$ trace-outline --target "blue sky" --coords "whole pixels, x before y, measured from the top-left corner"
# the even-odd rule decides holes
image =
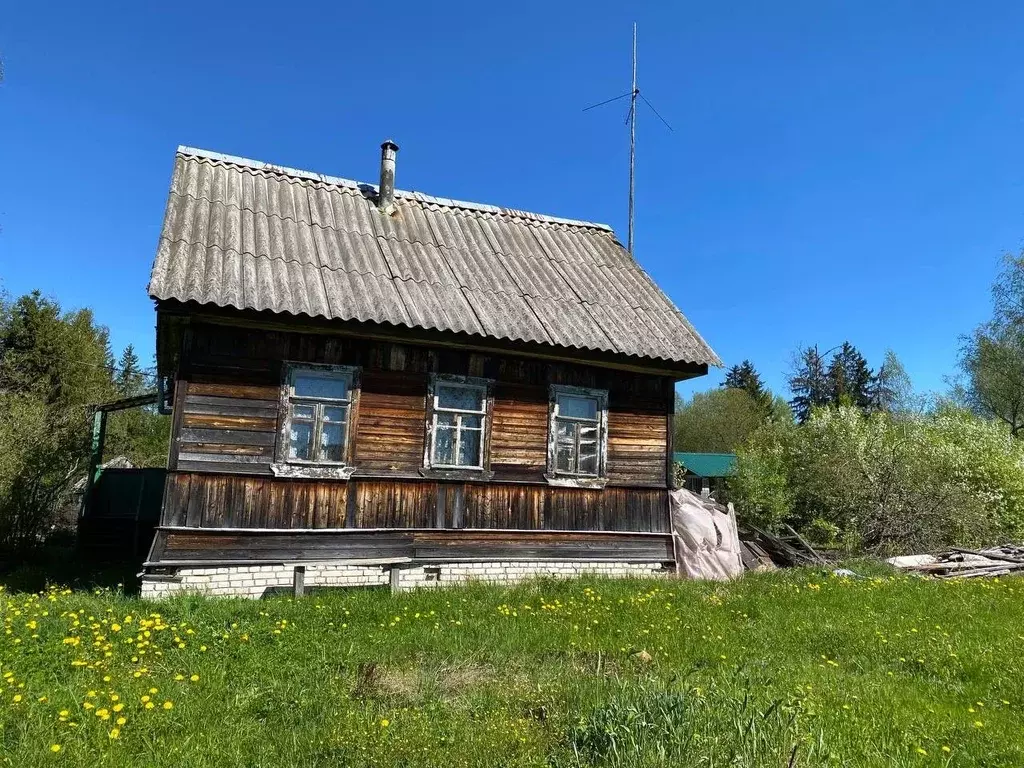
[[[670,132],[643,106],[638,127],[636,254],[728,364],[750,357],[777,391],[797,344],[832,347],[849,338],[877,365],[888,347],[897,351],[919,389],[938,390],[955,369],[957,338],[986,317],[997,258],[1024,243],[1024,4],[940,2],[520,3],[265,3],[102,4],[11,3],[0,23],[0,51],[7,71],[0,93],[0,279],[11,294],[38,288],[70,307],[92,306],[119,348],[133,342],[147,361],[153,353],[154,312],[145,290],[160,228],[175,146],[185,144],[373,182],[381,139],[399,142],[398,187],[612,224],[626,240],[627,138],[624,101],[584,113],[583,107],[629,90],[630,24],[639,22],[641,89],[676,130]],[[681,391],[703,390],[722,379],[715,372]]]

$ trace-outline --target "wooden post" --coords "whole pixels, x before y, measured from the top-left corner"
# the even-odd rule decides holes
[[[390,566],[389,577],[390,589],[392,594],[399,592],[400,574],[400,567],[397,563]]]
[[[93,415],[93,421],[90,454],[88,472],[86,478],[86,484],[79,513],[80,517],[84,517],[87,511],[93,486],[98,477],[103,454],[107,412],[102,410],[96,410]]]
[[[293,587],[294,597],[298,598],[304,596],[305,566],[294,566],[293,577]]]

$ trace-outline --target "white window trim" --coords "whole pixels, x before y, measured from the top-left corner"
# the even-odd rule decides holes
[[[281,419],[275,463],[271,467],[276,476],[337,478],[346,479],[355,471],[350,459],[354,445],[355,420],[359,397],[359,367],[350,366],[317,364],[298,362],[287,362],[285,366],[280,405]],[[347,408],[343,460],[337,461],[293,458],[289,456],[292,415],[292,405],[296,402],[310,402],[320,407],[333,404]],[[299,374],[330,379],[343,378],[347,380],[349,395],[348,399],[294,397],[294,380]]]
[[[608,391],[563,385],[551,385],[549,395],[548,449],[546,478],[550,484],[586,487],[602,487],[607,480],[607,443]],[[567,472],[557,469],[557,440],[558,400],[560,396],[590,397],[597,401],[597,474]]]
[[[428,411],[426,439],[424,449],[424,468],[428,470],[437,470],[445,472],[483,472],[487,470],[488,459],[487,442],[490,427],[491,407],[491,387],[493,382],[488,379],[474,377],[433,374],[429,384],[427,400]],[[451,413],[477,415],[481,417],[479,460],[477,465],[465,465],[440,463],[435,460],[436,451],[437,417],[439,413]],[[470,410],[443,408],[438,405],[438,388],[449,387],[479,390],[482,395],[481,399],[482,405],[481,410]],[[458,456],[461,429],[455,429],[455,456]]]

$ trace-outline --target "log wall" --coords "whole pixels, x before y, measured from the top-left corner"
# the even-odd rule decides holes
[[[422,528],[667,532],[667,480],[669,421],[674,404],[674,381],[668,377],[511,356],[308,333],[196,323],[186,335],[175,390],[174,432],[162,521],[163,526],[202,528],[333,529]],[[360,390],[352,421],[354,475],[349,481],[277,478],[271,470],[279,431],[280,389],[285,361],[359,366]],[[493,380],[493,413],[489,437],[490,477],[452,481],[423,476],[428,377],[433,373],[478,376]],[[552,487],[546,481],[549,388],[552,383],[609,390],[607,487],[600,490]]]

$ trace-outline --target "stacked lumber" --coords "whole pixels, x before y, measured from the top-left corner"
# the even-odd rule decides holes
[[[952,578],[961,578],[994,577],[1024,571],[1024,544],[1006,544],[986,549],[974,550],[954,547],[937,555],[915,555],[889,558],[887,562],[902,570],[943,579]]]
[[[778,535],[771,533],[746,522],[740,528],[741,547],[746,550],[744,560],[749,570],[759,570],[756,564],[765,565],[765,557],[775,566],[783,567],[826,565],[827,561],[798,533],[788,525],[783,526],[784,532]]]

